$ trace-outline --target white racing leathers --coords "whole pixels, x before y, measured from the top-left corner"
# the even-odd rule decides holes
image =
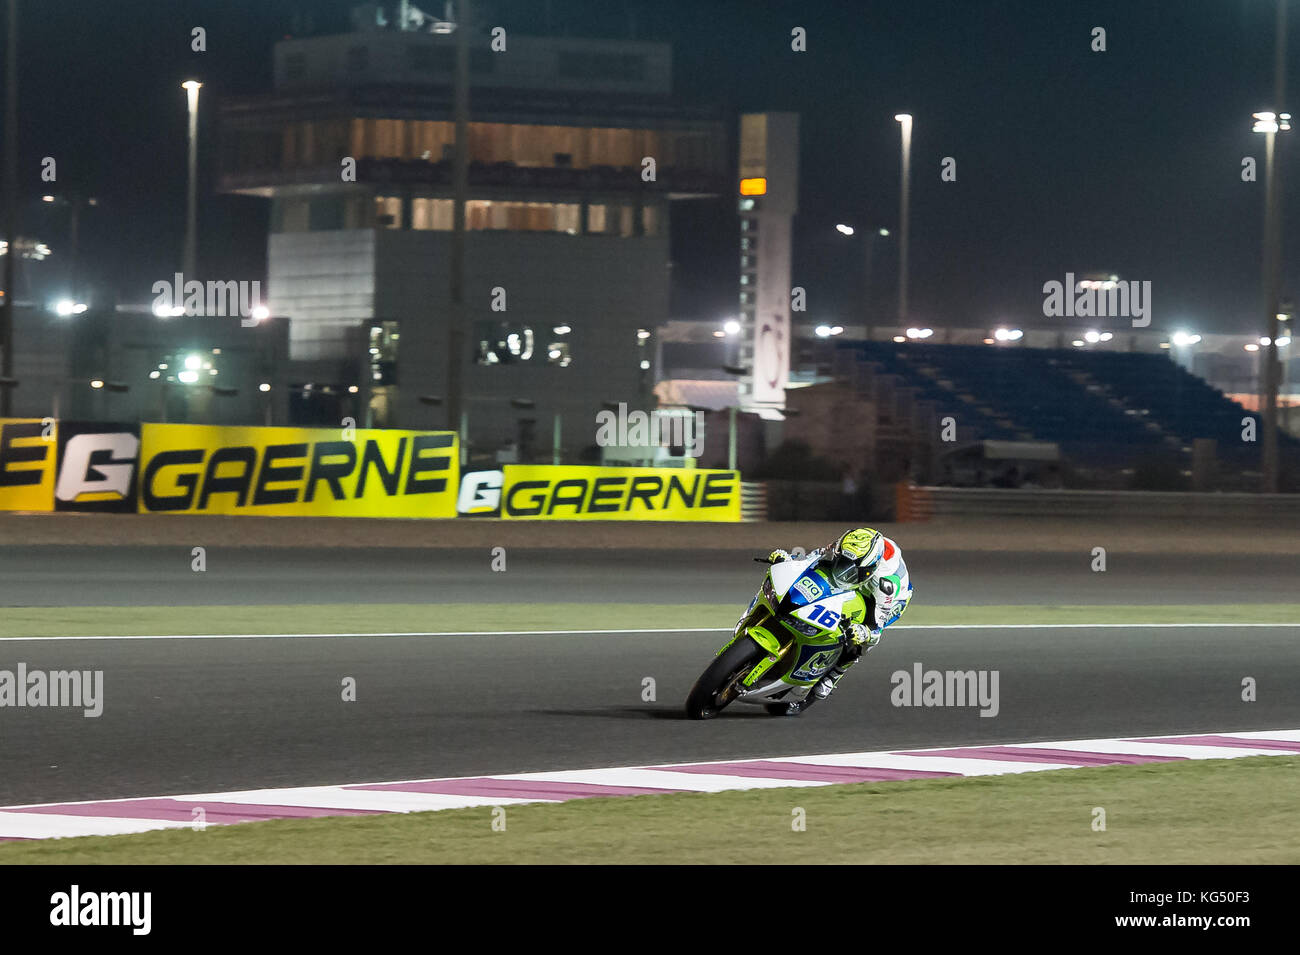
[[[866,622],[872,631],[878,633],[899,619],[905,610],[911,598],[913,590],[906,564],[897,545],[890,538],[885,538],[883,555],[868,579],[856,588],[874,614],[874,620]],[[821,555],[826,548],[821,548],[808,556]]]

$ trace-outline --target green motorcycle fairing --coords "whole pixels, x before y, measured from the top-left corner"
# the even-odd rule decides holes
[[[812,686],[834,664],[842,649],[842,621],[860,623],[866,616],[866,603],[856,591],[836,592],[826,574],[815,567],[798,574],[793,583],[805,599],[812,595],[817,597],[793,608],[787,601],[785,614],[781,613],[781,600],[772,584],[772,573],[770,569],[759,592],[737,625],[731,637],[717,653],[722,653],[743,635],[748,635],[768,653],[742,680],[742,685],[751,690],[766,675],[770,675],[779,663],[785,663],[778,672],[781,683],[790,686]]]

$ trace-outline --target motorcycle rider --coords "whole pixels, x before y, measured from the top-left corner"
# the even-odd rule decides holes
[[[823,565],[836,587],[854,591],[865,604],[864,623],[853,622],[846,615],[841,624],[848,639],[847,646],[836,663],[818,682],[804,700],[782,704],[785,715],[796,715],[816,701],[827,698],[847,671],[860,659],[863,653],[878,644],[883,630],[901,617],[910,602],[913,590],[908,570],[897,545],[874,528],[858,528],[844,533],[831,544],[812,552],[807,557],[824,557]],[[778,548],[767,558],[772,565],[792,558],[789,552]]]

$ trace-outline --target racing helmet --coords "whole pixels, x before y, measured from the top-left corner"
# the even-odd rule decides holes
[[[829,559],[829,573],[835,586],[842,589],[849,589],[865,583],[883,557],[885,539],[879,531],[871,528],[859,528],[845,533],[828,548],[826,554]]]

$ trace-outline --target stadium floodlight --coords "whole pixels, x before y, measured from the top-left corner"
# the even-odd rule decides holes
[[[1251,114],[1255,122],[1251,131],[1266,133],[1275,133],[1280,130],[1284,131],[1290,129],[1291,114],[1287,113],[1278,114],[1271,111],[1262,111]]]

